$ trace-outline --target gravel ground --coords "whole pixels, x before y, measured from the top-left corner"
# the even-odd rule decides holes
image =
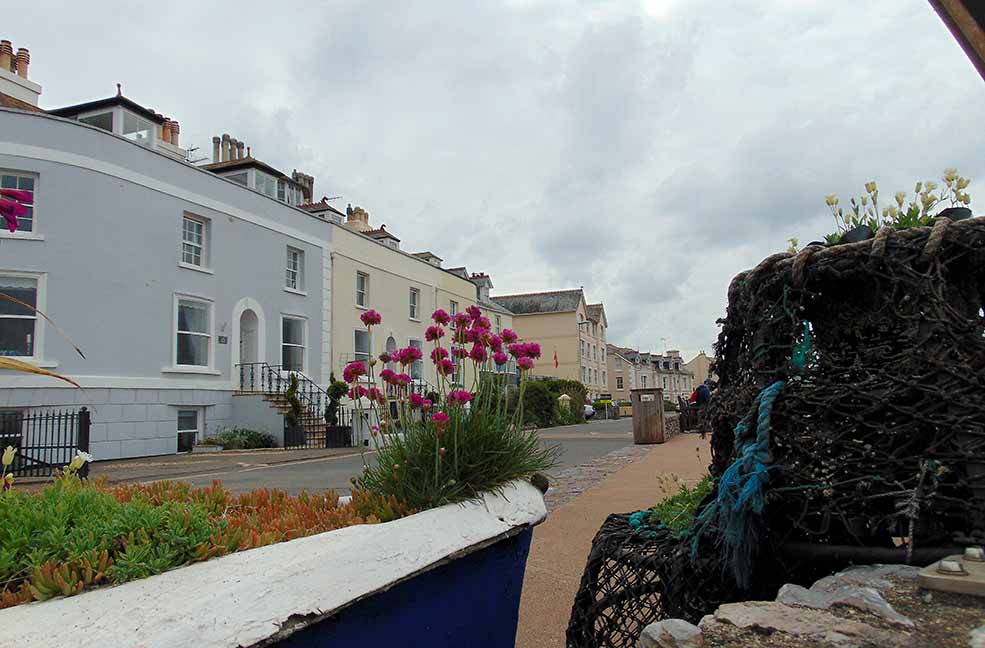
[[[550,487],[545,497],[548,512],[562,506],[624,466],[641,457],[659,446],[653,445],[632,445],[613,451],[603,456],[577,466],[556,471],[549,476]]]

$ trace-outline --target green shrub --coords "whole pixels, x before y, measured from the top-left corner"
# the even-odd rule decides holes
[[[677,482],[678,492],[662,501],[651,509],[651,521],[658,521],[678,534],[685,530],[690,524],[699,505],[710,493],[712,489],[712,481],[710,475],[706,475],[701,481],[692,488],[675,477],[664,477],[663,482]]]
[[[269,434],[253,430],[242,428],[234,428],[222,431],[219,435],[205,440],[203,443],[207,445],[221,445],[225,449],[249,449],[270,448],[275,447],[275,442],[273,437]]]
[[[433,423],[403,419],[400,424],[405,434],[393,436],[377,447],[376,458],[353,483],[355,487],[385,498],[392,498],[415,509],[425,509],[470,499],[485,491],[495,491],[512,480],[524,478],[555,466],[560,449],[558,445],[544,446],[535,432],[514,424],[506,408],[488,406],[498,399],[493,387],[481,387],[468,412],[458,407],[449,409],[450,421],[441,433]],[[531,382],[524,386],[524,403],[535,402],[542,408],[551,396],[544,387],[533,387],[537,383]],[[537,394],[536,401],[528,401],[526,395],[532,389]]]
[[[548,389],[547,381],[531,380],[525,386],[523,392],[523,411],[525,423],[531,423],[540,427],[550,427],[553,423],[556,404],[555,395]]]
[[[554,423],[557,425],[574,425],[584,422],[584,416],[583,407],[579,404],[572,400],[568,407],[561,406],[559,401],[555,400],[555,408]]]
[[[677,412],[677,405],[675,402],[668,400],[663,400],[663,406],[664,412]]]
[[[343,382],[337,380],[333,371],[330,375],[330,382],[327,391],[328,402],[325,412],[325,420],[327,425],[332,426],[337,426],[340,424],[338,418],[338,411],[341,400],[348,393],[348,386]]]

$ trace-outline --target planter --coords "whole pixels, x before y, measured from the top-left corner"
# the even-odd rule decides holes
[[[482,500],[437,508],[385,524],[355,526],[235,554],[114,587],[98,589],[75,596],[0,610],[0,645],[51,648],[70,636],[74,648],[117,646],[218,648],[240,646],[467,646],[483,648],[514,646],[521,583],[533,527],[547,515],[541,493],[527,482],[513,482],[499,494],[484,494]]]
[[[328,425],[326,428],[326,448],[332,448],[353,447],[353,441],[352,426],[336,426]]]

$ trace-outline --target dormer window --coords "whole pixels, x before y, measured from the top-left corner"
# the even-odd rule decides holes
[[[275,199],[277,195],[277,182],[274,177],[273,177],[256,169],[255,174],[255,189],[260,192]]]
[[[113,132],[113,114],[110,110],[106,112],[100,113],[79,118],[79,121],[88,125],[102,129],[109,132]]]
[[[122,135],[126,138],[136,142],[144,146],[151,147],[154,139],[155,125],[151,122],[127,111],[123,111]]]

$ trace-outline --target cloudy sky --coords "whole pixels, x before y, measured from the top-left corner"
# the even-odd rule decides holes
[[[974,179],[970,192],[985,199],[985,132],[979,125],[985,86],[926,0],[762,0],[743,2],[704,0],[540,1],[250,2],[54,2],[35,0],[5,14],[1,36],[32,52],[31,77],[45,86],[41,105],[49,108],[111,95],[120,81],[127,97],[181,120],[183,141],[210,150],[211,135],[227,132],[251,145],[255,156],[289,173],[294,167],[316,176],[315,193],[368,208],[374,224],[385,223],[409,251],[431,249],[452,264],[491,273],[498,293],[584,287],[590,301],[604,301],[613,342],[644,349],[681,348],[687,355],[712,346],[731,277],[798,237],[803,244],[834,229],[823,199],[827,193],[856,194],[873,178],[887,196],[953,166]]]

